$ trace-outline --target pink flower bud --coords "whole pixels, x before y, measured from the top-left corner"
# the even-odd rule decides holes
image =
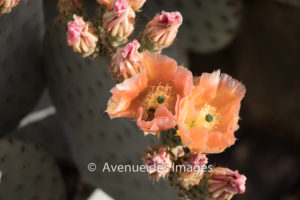
[[[206,156],[204,154],[200,154],[193,152],[186,154],[185,156],[180,159],[179,164],[175,167],[176,171],[175,176],[178,182],[179,181],[186,189],[190,189],[193,186],[199,184],[200,180],[203,178],[205,170],[206,171],[207,170],[206,165],[208,161]],[[178,171],[179,165],[181,170],[182,171]]]
[[[19,2],[21,0],[0,0],[0,13],[2,14],[11,12],[12,8],[16,6]]]
[[[133,40],[132,42],[127,44],[125,47],[121,48],[118,49],[116,53],[112,56],[112,61],[111,70],[116,81],[119,82],[123,81],[125,79],[133,77],[135,75],[140,72],[143,68],[142,56],[138,51],[140,45],[137,40]]]
[[[171,45],[176,37],[179,28],[182,23],[182,17],[180,13],[181,12],[164,12],[164,11],[160,14],[155,16],[148,24],[145,31],[145,35],[156,48],[160,49],[168,47]]]
[[[95,51],[98,39],[98,36],[96,35],[96,31],[91,22],[85,22],[82,17],[80,17],[76,15],[73,16],[74,20],[69,22],[68,25],[68,34],[67,32],[68,44],[73,47],[74,51],[78,52],[83,54],[83,58],[90,55]]]
[[[135,17],[135,13],[131,7],[130,8],[128,0],[116,0],[114,6],[114,8],[106,11],[103,17],[103,26],[106,30],[108,34],[112,37],[116,38],[119,41],[126,41],[128,36],[133,32],[134,28]]]
[[[232,198],[234,194],[241,194],[245,192],[245,186],[246,178],[245,176],[238,173],[238,171],[233,171],[229,169],[225,168],[214,168],[213,170],[208,177],[207,182],[208,190],[212,198],[217,199],[224,200],[228,200]]]
[[[146,167],[147,172],[158,180],[162,177],[164,177],[163,178],[169,174],[172,168],[173,164],[173,160],[172,156],[168,150],[167,151],[167,147],[159,146],[151,148],[149,148],[145,153],[145,155],[143,159],[142,159]]]
[[[117,12],[117,14],[125,10],[129,7],[129,1],[127,0],[116,0],[115,3],[114,7],[115,11],[116,14]]]

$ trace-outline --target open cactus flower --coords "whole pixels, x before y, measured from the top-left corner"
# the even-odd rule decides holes
[[[178,65],[174,59],[163,54],[162,50],[171,46],[175,41],[179,28],[184,21],[180,11],[168,12],[163,11],[157,15],[145,25],[145,30],[138,34],[138,39],[130,38],[134,31],[135,25],[136,12],[140,12],[146,0],[97,0],[99,6],[97,17],[90,19],[83,14],[78,14],[82,6],[81,1],[72,0],[67,1],[59,1],[60,15],[64,16],[68,23],[67,44],[84,57],[111,57],[110,63],[108,67],[116,83],[110,91],[112,95],[108,100],[106,112],[111,119],[123,117],[132,119],[140,130],[146,135],[150,133],[156,135],[158,139],[158,144],[146,150],[142,159],[148,173],[154,180],[167,179],[173,188],[181,192],[181,198],[188,200],[230,200],[234,195],[245,193],[246,176],[226,168],[209,166],[207,154],[221,153],[236,142],[235,133],[238,129],[239,114],[241,103],[246,91],[245,86],[237,80],[219,70],[209,73],[203,73],[199,76],[193,76],[192,72],[184,66]],[[0,6],[4,7],[6,1],[1,0]]]

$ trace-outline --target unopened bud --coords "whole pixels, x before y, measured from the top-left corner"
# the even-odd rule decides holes
[[[127,41],[128,36],[132,33],[134,29],[135,17],[135,13],[131,7],[130,8],[128,0],[116,0],[112,9],[106,11],[103,17],[103,26],[109,36],[113,38],[118,41],[125,42]]]
[[[204,154],[200,154],[193,152],[186,154],[185,156],[181,158],[179,163],[181,171],[176,170],[175,176],[177,180],[177,181],[181,182],[181,183],[185,189],[189,189],[193,186],[199,184],[200,180],[203,178],[205,170],[206,170],[207,158]]]
[[[178,12],[165,12],[163,11],[162,13],[155,16],[148,24],[142,38],[143,44],[145,48],[151,51],[160,51],[161,49],[169,47],[173,42],[176,37],[179,28],[182,23],[182,15]]]
[[[0,0],[0,13],[2,14],[11,12],[12,8],[16,6],[19,2],[21,0]]]
[[[171,153],[169,152],[167,147],[162,146],[159,146],[155,147],[151,147],[146,151],[144,156],[142,159],[146,167],[147,172],[153,177],[157,180],[159,180],[162,176],[163,178],[166,176],[171,172],[173,164],[173,158]]]
[[[69,22],[68,25],[68,34],[67,32],[68,44],[71,46],[73,46],[73,50],[76,52],[82,53],[84,57],[88,56],[95,52],[96,47],[98,39],[98,37],[96,33],[96,29],[93,26],[91,22],[86,22],[80,17],[75,15],[73,16],[74,20]]]
[[[142,56],[138,51],[140,45],[137,40],[135,40],[130,43],[128,43],[125,47],[117,49],[116,53],[112,56],[112,60],[111,69],[113,76],[117,82],[121,82],[125,79],[133,77],[135,75],[140,72],[143,68]]]
[[[229,200],[236,194],[241,194],[245,192],[245,186],[246,178],[245,176],[238,173],[238,171],[233,171],[229,169],[225,168],[214,168],[210,174],[208,176],[207,181],[207,185],[208,191],[213,199],[224,200]]]

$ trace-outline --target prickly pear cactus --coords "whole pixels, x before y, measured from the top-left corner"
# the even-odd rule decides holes
[[[7,137],[13,138],[27,142],[33,143],[39,145],[55,158],[55,159],[60,160],[71,160],[71,154],[60,123],[56,115],[51,115],[41,120],[21,128],[9,134]]]
[[[33,107],[41,94],[44,87],[44,79],[42,73],[42,68],[40,64],[41,56],[40,56],[44,31],[42,5],[42,1],[23,0],[8,14],[0,15],[0,99],[0,135],[6,133],[17,125],[20,119],[26,115]]]
[[[123,173],[103,171],[104,163],[113,164],[141,164],[141,154],[147,145],[155,142],[156,138],[149,136],[145,139],[143,133],[129,120],[122,119],[110,120],[107,114],[104,113],[109,95],[109,90],[113,87],[114,83],[107,66],[109,62],[108,58],[87,59],[83,59],[80,54],[74,53],[73,50],[66,45],[66,28],[55,22],[49,29],[46,35],[45,55],[47,55],[47,60],[46,71],[51,95],[63,125],[63,127],[71,147],[73,156],[79,168],[84,180],[94,186],[99,187],[116,199],[158,199],[177,198],[175,192],[168,188],[167,183],[155,184],[148,180],[146,173],[137,173],[131,172]],[[88,167],[90,163],[95,163],[97,167],[94,171],[89,171]]]
[[[65,200],[64,184],[60,174],[60,172],[52,158],[47,155],[39,146],[30,145],[13,139],[2,139],[0,142],[0,170],[1,174],[0,189],[0,199],[3,200],[29,199],[50,200],[50,199],[57,200]]]
[[[143,9],[143,14],[149,18],[153,17],[153,13],[158,13],[163,8],[170,10],[177,10],[181,12],[184,20],[182,30],[178,34],[175,44],[182,49],[182,48],[189,49],[203,53],[208,53],[220,50],[228,45],[235,37],[238,31],[243,9],[242,0],[229,0],[223,1],[201,0],[186,1],[184,0],[171,1],[165,0],[157,0],[146,3]]]

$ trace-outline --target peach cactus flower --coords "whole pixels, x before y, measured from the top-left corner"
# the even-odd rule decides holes
[[[226,148],[234,144],[235,140],[234,132],[239,128],[238,123],[239,117],[240,103],[244,96],[246,91],[244,85],[226,74],[220,74],[219,70],[212,73],[203,73],[193,89],[192,94],[183,99],[180,105],[180,108],[178,120],[178,130],[177,134],[182,138],[183,145],[187,146],[193,151],[205,153],[217,153],[221,152]]]
[[[129,0],[129,4],[133,10],[138,11],[139,11],[139,9],[143,6],[146,1],[147,0]],[[115,0],[97,0],[97,2],[103,5],[108,9],[112,9],[114,6]]]
[[[16,6],[19,2],[21,0],[0,0],[0,13],[2,14],[11,12],[12,8]]]
[[[136,118],[138,126],[147,133],[148,132],[154,133],[174,127],[177,123],[176,119],[177,107],[180,99],[190,93],[192,88],[192,75],[190,71],[183,67],[178,67],[176,61],[166,56],[154,53],[144,52],[143,55],[143,62],[144,68],[141,72],[119,84],[116,85],[111,91],[113,95],[108,102],[108,107],[106,111],[109,114],[111,118],[120,117],[129,117]]]
[[[118,48],[117,51],[112,57],[111,72],[112,70],[113,76],[117,82],[119,82],[125,79],[133,77],[135,75],[141,71],[143,67],[142,58],[142,54],[139,53],[138,50],[140,46],[139,42],[137,40],[133,40],[132,42],[127,44],[126,46],[122,48]]]
[[[245,185],[246,181],[246,177],[245,176],[238,173],[238,171],[233,171],[229,169],[225,168],[219,168],[214,168],[213,170],[208,177],[207,182],[208,191],[212,198],[215,199],[225,200],[229,200],[236,194],[240,194],[244,193],[246,188]]]
[[[135,17],[135,13],[131,7],[129,5],[129,1],[127,0],[116,0],[114,3],[114,7],[111,9],[106,11],[103,17],[103,26],[111,37],[115,37],[118,40],[122,41],[126,41],[128,36],[132,33],[134,29]]]
[[[72,45],[75,52],[77,52],[82,53],[84,58],[85,57],[90,55],[95,51],[98,39],[95,28],[92,26],[91,22],[85,22],[82,17],[76,16],[78,15],[73,15],[74,21],[70,21],[68,24],[68,34],[67,32],[68,43],[71,47]]]
[[[162,13],[157,15],[150,21],[146,27],[145,34],[153,45],[158,48],[165,48],[170,46],[173,42],[176,37],[179,28],[182,23],[183,19],[181,14],[179,13],[181,12],[166,12],[162,11]]]

